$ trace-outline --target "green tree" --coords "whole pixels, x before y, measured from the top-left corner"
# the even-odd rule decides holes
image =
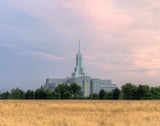
[[[65,91],[64,94],[64,99],[71,99],[72,97],[72,96],[71,92],[67,91]]]
[[[118,99],[120,94],[120,89],[119,88],[115,88],[113,91],[112,99],[113,98],[114,99]]]
[[[98,94],[94,93],[92,94],[90,94],[89,99],[99,99],[99,98]]]
[[[51,90],[47,90],[46,93],[46,98],[48,99],[52,99],[52,91]]]
[[[35,98],[35,94],[33,90],[27,90],[25,94],[25,98],[28,99],[34,99]]]
[[[61,95],[61,99],[71,99],[72,95],[73,95],[74,98],[78,98],[78,97],[82,96],[81,89],[81,87],[74,83],[69,86],[66,84],[60,84],[56,87],[55,92],[59,93]]]
[[[74,83],[73,82],[70,86],[70,90],[74,98],[78,98],[82,96],[81,87],[78,85]]]
[[[7,90],[7,92],[2,92],[4,93],[0,94],[0,99],[9,99],[10,98],[10,94]]]
[[[35,91],[35,98],[38,99],[46,99],[46,91],[45,91],[43,86],[40,87],[40,88]]]
[[[11,97],[9,98],[14,99],[24,99],[25,97],[25,92],[22,90],[18,88],[14,89],[12,89],[11,92]]]
[[[121,100],[125,99],[123,97],[123,92],[121,91],[118,99]]]
[[[151,90],[152,95],[152,99],[160,99],[160,87],[152,87]]]
[[[136,92],[137,86],[134,85],[130,83],[126,83],[126,84],[122,86],[123,98],[129,100],[136,99]]]
[[[152,99],[152,96],[150,88],[148,85],[139,85],[137,89],[137,99],[140,99],[138,100],[143,99]]]
[[[55,92],[56,92],[60,94],[61,95],[61,99],[66,99],[66,95],[65,97],[66,93],[65,92],[71,89],[69,87],[67,84],[60,84],[56,87]]]
[[[53,92],[53,98],[56,99],[61,99],[61,94],[57,92]]]
[[[105,98],[105,93],[104,89],[101,89],[99,93],[99,99],[102,100]]]
[[[104,97],[104,99],[111,100],[113,96],[112,92],[107,92],[106,90]]]

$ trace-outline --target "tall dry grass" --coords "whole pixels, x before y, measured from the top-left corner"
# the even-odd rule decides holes
[[[160,101],[78,101],[80,100],[74,101],[70,100],[60,101],[53,101],[55,100],[45,101],[36,100],[30,101],[22,100],[18,101],[14,100],[2,100],[0,103],[0,126],[160,126]]]

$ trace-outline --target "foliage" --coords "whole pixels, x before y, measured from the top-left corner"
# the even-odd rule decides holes
[[[131,100],[136,99],[136,92],[137,86],[134,85],[130,83],[126,83],[126,84],[122,86],[123,98],[127,100]]]
[[[40,87],[40,88],[35,91],[35,98],[38,99],[46,99],[46,93],[43,86]]]
[[[141,100],[142,99],[152,99],[152,96],[150,88],[148,85],[139,85],[137,89],[137,99]]]
[[[104,97],[104,99],[111,100],[113,96],[112,92],[107,92],[106,90]]]
[[[61,99],[71,99],[73,95],[73,98],[78,98],[82,96],[81,87],[74,83],[69,86],[66,84],[61,84],[56,87],[55,92],[59,93],[61,95]]]
[[[123,93],[121,90],[120,93],[118,100],[123,100],[124,99],[123,96],[124,98]]]
[[[71,99],[72,97],[72,96],[71,92],[67,91],[65,91],[64,94],[64,99]]]
[[[52,99],[53,98],[52,95],[52,91],[51,90],[47,90],[46,93],[46,99]]]
[[[152,99],[160,99],[160,87],[151,87]]]
[[[18,88],[14,89],[12,89],[11,92],[11,96],[8,98],[15,99],[25,99],[25,92],[22,90]]]
[[[44,87],[42,86],[34,91],[32,90],[27,90],[26,93],[22,90],[18,88],[14,89],[13,88],[10,92],[8,91],[1,93],[0,94],[0,99],[92,99],[109,100],[113,99],[118,100],[133,100],[156,99],[160,99],[160,87],[151,87],[151,88],[147,85],[139,85],[137,88],[137,86],[130,83],[125,83],[127,84],[123,85],[121,90],[117,88],[116,88],[110,92],[104,91],[104,89],[101,89],[99,93],[99,94],[94,93],[89,96],[88,98],[84,97],[80,86],[74,83],[70,85],[70,86],[66,84],[59,84],[55,90],[55,92],[53,92],[50,90],[44,90]]]
[[[0,99],[9,99],[10,95],[11,94],[7,91],[8,92],[4,92],[0,95]]]
[[[103,100],[105,97],[105,93],[104,89],[101,89],[99,93],[99,99]]]
[[[60,94],[61,95],[61,99],[66,99],[66,93],[68,95],[66,92],[66,91],[70,91],[70,89],[68,85],[66,84],[60,84],[56,87],[55,92],[56,92]]]
[[[35,94],[33,90],[27,90],[25,94],[25,98],[28,99],[34,99],[35,98]]]
[[[89,99],[99,99],[99,98],[98,94],[94,93],[92,94],[90,94]]]
[[[119,88],[115,88],[113,91],[112,95],[112,99],[116,99],[115,100],[119,98],[120,93],[120,89]]]
[[[73,96],[73,98],[78,98],[82,96],[81,87],[78,85],[74,83],[73,82],[70,86],[70,90]]]
[[[56,92],[53,92],[53,98],[56,99],[61,99],[61,94]]]

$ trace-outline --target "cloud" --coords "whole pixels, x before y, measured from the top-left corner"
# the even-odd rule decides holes
[[[24,52],[20,54],[27,55],[35,56],[42,59],[53,61],[56,60],[64,60],[65,58],[57,56],[51,54],[40,52]]]
[[[95,0],[83,0],[77,1],[73,0],[65,1],[67,0],[57,1],[48,1],[38,0],[34,1],[16,0],[13,3],[17,8],[24,11],[30,15],[38,17],[43,20],[44,20],[52,25],[52,27],[57,28],[56,30],[60,32],[64,32],[65,34],[72,35],[74,34],[75,30],[74,28],[80,28],[75,31],[78,32],[82,32],[82,30],[89,31],[95,30],[100,31],[109,31],[113,32],[118,29],[120,29],[125,26],[125,25],[130,24],[131,18],[131,16],[127,15],[121,10],[113,6],[111,2],[104,0],[99,1]]]
[[[13,44],[9,43],[0,43],[0,47],[6,48],[10,48],[14,46]]]
[[[159,52],[160,44],[160,36],[159,38],[160,31],[159,27],[160,23],[160,15],[159,17],[160,7],[159,8],[160,1],[158,0],[153,1],[149,0],[134,0],[130,1],[122,0],[99,0],[101,1],[93,0],[63,0],[57,1],[45,0],[33,0],[35,1],[27,0],[15,0],[10,3],[18,10],[24,12],[29,16],[34,17],[39,20],[43,22],[41,29],[41,34],[37,34],[36,38],[34,40],[41,45],[45,45],[46,53],[50,47],[46,47],[52,45],[53,47],[57,47],[57,44],[65,50],[62,51],[67,53],[69,48],[65,48],[66,46],[70,47],[73,43],[71,39],[77,36],[81,38],[82,48],[82,52],[84,55],[84,63],[89,70],[96,74],[99,72],[103,74],[103,76],[107,77],[107,75],[102,73],[112,73],[112,77],[116,80],[116,77],[121,79],[126,78],[133,79],[140,78],[144,79],[149,77],[149,75],[156,75],[160,74],[159,66],[160,58]],[[57,52],[52,52],[49,54],[35,51],[29,54],[47,60],[64,60],[65,53],[62,57],[55,56],[50,54],[58,54]],[[39,38],[44,37],[43,42]],[[159,78],[155,79],[159,81]]]

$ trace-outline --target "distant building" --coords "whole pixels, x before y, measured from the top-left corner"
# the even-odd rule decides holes
[[[65,83],[69,85],[72,83],[75,83],[80,86],[83,93],[85,97],[87,97],[91,94],[96,93],[98,94],[101,89],[104,89],[106,91],[110,91],[116,88],[116,84],[112,84],[111,80],[103,80],[96,78],[91,78],[91,77],[86,75],[84,72],[84,70],[82,66],[82,54],[80,52],[80,41],[79,43],[79,48],[78,52],[76,56],[76,67],[74,68],[74,72],[73,72],[71,77],[70,78],[62,79],[54,79],[56,78],[52,79],[50,78],[46,79],[46,84],[44,86],[45,90],[46,90],[50,89],[53,93],[55,91],[56,87],[60,84],[65,84]]]

